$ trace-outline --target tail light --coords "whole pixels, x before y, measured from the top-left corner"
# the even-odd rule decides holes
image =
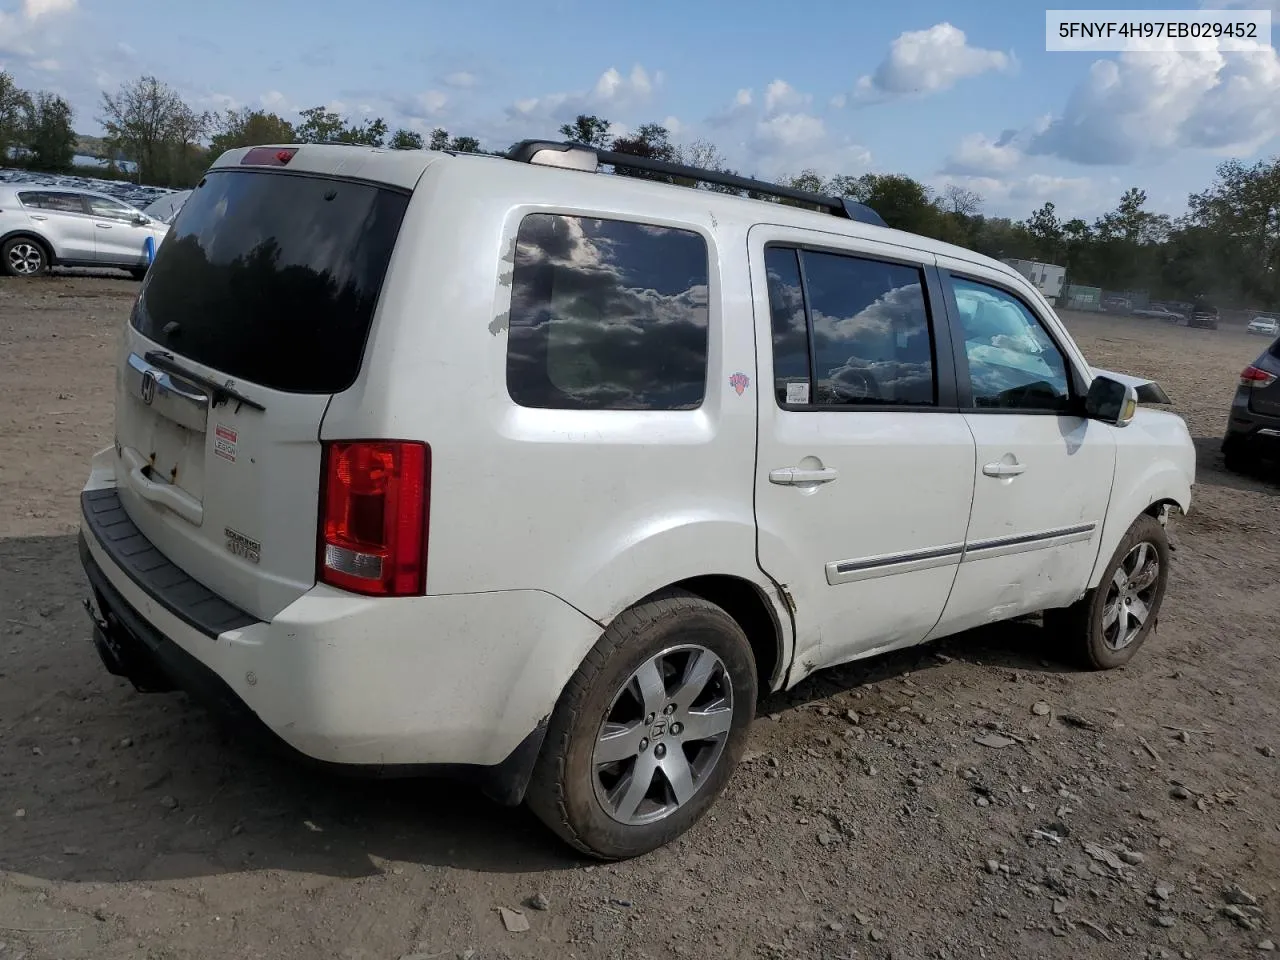
[[[1250,364],[1242,371],[1239,382],[1241,387],[1252,388],[1265,388],[1270,386],[1277,380],[1277,376]]]
[[[355,593],[383,597],[422,595],[425,590],[429,511],[431,458],[428,444],[394,441],[326,442],[323,455],[320,536],[317,577],[320,582]]]

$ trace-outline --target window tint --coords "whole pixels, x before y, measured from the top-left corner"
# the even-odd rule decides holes
[[[845,255],[806,251],[801,253],[807,307],[812,334],[814,379],[809,400],[813,405],[860,405],[925,406],[935,403],[933,355],[922,273],[918,268]],[[784,387],[798,403],[797,387]],[[796,324],[794,309],[788,327]],[[775,318],[775,344],[779,329]]]
[[[408,202],[408,195],[367,184],[290,174],[232,170],[210,172],[186,202],[150,267],[132,322],[138,331],[167,349],[234,377],[284,391],[325,394],[346,389],[358,374],[375,306]]]
[[[789,248],[766,248],[765,258],[772,324],[773,357],[776,399],[779,404],[809,404],[811,395],[811,377],[809,343],[804,298],[797,251]]]
[[[704,239],[694,232],[626,222],[534,213],[523,220],[517,234],[507,358],[507,387],[513,401],[528,408],[670,410],[698,408],[705,395],[708,341],[708,252]]]
[[[25,192],[18,196],[24,206],[40,209],[71,213],[86,213],[82,199],[79,195],[73,194],[46,192]]]
[[[94,216],[122,220],[133,220],[140,212],[114,200],[95,197],[87,197],[91,212]]]
[[[1030,310],[1014,296],[989,285],[953,277],[952,284],[963,330],[974,406],[980,408],[1018,409],[1036,411],[1065,411],[1069,408],[1070,392],[1066,363],[1063,356]]]

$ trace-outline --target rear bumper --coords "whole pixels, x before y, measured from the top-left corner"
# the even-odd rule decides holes
[[[1229,413],[1227,429],[1223,442],[1223,449],[1248,447],[1272,456],[1280,455],[1280,417],[1262,414],[1250,409],[1248,393],[1242,390],[1237,392]]]
[[[263,730],[294,753],[342,772],[368,776],[442,775],[473,781],[501,803],[521,801],[551,713],[561,690],[599,634],[599,626],[557,598],[538,590],[373,601],[317,585],[269,623],[251,619],[185,576],[141,536],[122,510],[110,512],[113,489],[108,485],[82,493],[81,558],[89,583],[95,642],[106,666],[145,690],[184,689],[220,716]]]

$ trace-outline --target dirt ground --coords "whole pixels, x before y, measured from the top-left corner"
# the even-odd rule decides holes
[[[103,670],[91,646],[74,539],[78,495],[91,453],[110,440],[114,349],[137,286],[127,281],[62,277],[0,286],[0,960],[160,958],[628,958],[1225,958],[1259,956],[1280,937],[1280,638],[1280,486],[1225,474],[1217,447],[1237,373],[1263,346],[1237,330],[1202,331],[1118,318],[1067,317],[1092,363],[1160,378],[1197,439],[1200,460],[1193,512],[1175,527],[1175,569],[1159,629],[1130,668],[1102,675],[1074,672],[1047,658],[1039,625],[1019,622],[819,675],[766,704],[752,732],[748,758],[711,817],[673,846],[631,863],[594,867],[568,854],[526,811],[503,809],[449,783],[340,781],[291,767],[226,733],[179,695],[141,695]],[[531,929],[508,933],[496,908],[522,910]],[[974,742],[993,728],[1020,739],[1003,750]],[[540,893],[547,910],[524,905]]]

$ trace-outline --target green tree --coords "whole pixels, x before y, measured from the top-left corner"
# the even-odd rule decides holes
[[[424,148],[424,139],[420,133],[402,128],[396,130],[388,143],[389,149],[402,150],[420,150]]]
[[[1059,263],[1065,250],[1065,240],[1062,223],[1057,215],[1055,206],[1051,201],[1047,201],[1028,218],[1024,226],[1034,245],[1034,259],[1044,262]]]
[[[243,108],[239,110],[228,110],[214,121],[213,126],[216,131],[210,140],[209,153],[212,158],[226,151],[237,147],[295,143],[296,137],[293,124],[273,113]]]
[[[449,149],[456,152],[471,153],[477,153],[481,152],[479,140],[473,137],[467,136],[457,136],[452,139],[450,143]]]
[[[609,142],[609,135],[610,123],[606,120],[594,115],[579,114],[572,123],[567,123],[561,126],[559,131],[561,136],[567,141],[597,148],[604,149]]]
[[[384,120],[379,117],[361,124],[353,124],[342,116],[322,106],[317,106],[301,112],[302,121],[295,129],[297,140],[302,143],[320,143],[331,142],[380,147],[384,145],[388,129]]]
[[[73,112],[69,103],[60,96],[42,91],[31,98],[27,106],[24,126],[25,144],[29,152],[27,163],[33,169],[42,171],[63,172],[71,170],[76,141],[76,136],[72,122]]]
[[[655,123],[647,123],[640,126],[634,134],[614,139],[611,146],[612,152],[649,159],[668,162],[674,161],[676,154],[675,147],[670,141],[670,134],[665,126]],[[617,165],[614,169],[615,174],[656,180],[670,183],[674,181],[672,176],[641,169]]]
[[[114,96],[103,91],[101,102],[102,113],[99,118],[105,130],[108,147],[114,152],[120,153],[140,164],[139,177],[151,183],[169,185],[186,184],[202,163],[202,151],[197,150],[199,142],[208,130],[211,117],[206,113],[196,113],[182,99],[176,91],[153,76],[144,76],[138,80],[122,85]]]
[[[28,113],[31,106],[31,98],[27,92],[17,86],[12,76],[7,72],[0,70],[0,166],[9,165],[11,153],[23,144]]]

